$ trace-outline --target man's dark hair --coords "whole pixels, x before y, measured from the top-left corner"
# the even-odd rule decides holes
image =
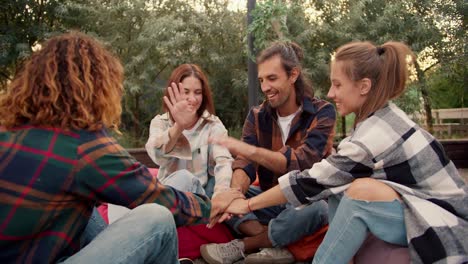
[[[301,105],[304,96],[308,96],[313,97],[314,93],[310,80],[303,74],[302,69],[302,63],[304,56],[302,48],[297,44],[293,42],[274,42],[267,48],[260,53],[256,60],[257,64],[258,65],[275,56],[279,56],[281,59],[282,65],[288,76],[289,77],[293,68],[297,68],[299,71],[299,76],[294,84],[296,92],[296,104]]]

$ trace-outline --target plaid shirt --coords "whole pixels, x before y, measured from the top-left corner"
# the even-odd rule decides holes
[[[208,143],[208,137],[227,136],[227,131],[218,117],[205,110],[193,128],[193,133],[188,136],[180,135],[173,149],[167,153],[164,152],[164,148],[169,141],[169,129],[173,126],[173,122],[170,118],[168,113],[156,116],[151,122],[149,136],[148,140],[145,146],[148,154],[155,163],[159,165],[158,178],[162,180],[166,177],[179,170],[186,169],[192,173],[199,179],[202,186],[206,186],[209,177],[215,177],[215,191],[227,188],[229,188],[232,176],[232,157],[228,149],[219,145]]]
[[[468,187],[458,173],[456,168],[446,155],[441,144],[434,137],[414,123],[401,109],[391,103],[386,107],[379,110],[358,125],[354,132],[340,143],[337,153],[317,163],[309,170],[290,172],[279,179],[279,184],[288,201],[294,205],[311,202],[344,192],[356,178],[369,177],[382,181],[400,194],[403,202],[405,222],[410,255],[412,263],[468,263]]]
[[[285,144],[283,144],[281,128],[278,124],[276,111],[270,107],[267,102],[251,109],[243,126],[242,140],[247,143],[253,145],[282,153],[286,158],[287,162],[287,171],[296,170],[301,170],[312,167],[312,165],[331,153],[333,146],[334,130],[336,115],[333,105],[326,101],[315,98],[305,97],[302,104],[302,110],[296,115],[292,121],[290,130]],[[233,164],[233,170],[238,169],[242,169],[247,173],[252,183],[258,174],[260,186],[262,190],[266,190],[274,186],[278,183],[277,178],[283,174],[275,173],[262,166],[252,163],[241,156],[237,156]]]
[[[133,208],[144,203],[157,203],[167,207],[173,214],[177,225],[181,225],[204,222],[209,215],[210,205],[207,199],[190,193],[183,193],[162,185],[152,177],[146,167],[135,160],[111,137],[104,130],[96,132],[80,131],[67,132],[60,129],[32,127],[28,126],[6,131],[0,129],[0,263],[52,263],[72,255],[80,249],[80,237],[87,223],[93,208],[98,201],[107,202]]]

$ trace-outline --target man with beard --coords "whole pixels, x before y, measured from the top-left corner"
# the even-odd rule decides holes
[[[301,62],[303,58],[303,51],[296,43],[286,42],[275,42],[257,57],[259,83],[266,99],[262,104],[251,109],[243,126],[242,141],[228,137],[211,139],[214,143],[227,147],[236,158],[233,164],[232,189],[240,191],[248,198],[255,196],[278,184],[278,177],[290,171],[307,169],[331,153],[333,146],[334,128],[336,113],[332,104],[314,97],[312,87],[302,71]],[[240,218],[234,217],[227,221],[228,225],[245,238],[222,244],[209,244],[201,247],[202,256],[210,263],[232,263],[245,256],[245,263],[294,263],[294,256],[284,247],[307,235],[312,234],[328,223],[328,208],[326,202],[321,201],[299,208],[295,208],[288,204],[267,208],[250,213]],[[233,200],[221,194],[212,199],[211,224],[222,222],[232,216],[222,213]],[[250,185],[258,178],[259,186]]]

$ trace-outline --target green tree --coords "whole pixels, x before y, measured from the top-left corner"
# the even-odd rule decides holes
[[[441,108],[455,108],[468,107],[468,65],[465,60],[464,64],[455,63],[436,68],[434,72],[432,73],[428,83],[432,103],[434,108],[438,109]]]
[[[467,33],[468,25],[468,5],[466,1],[456,0],[442,7],[443,13],[450,17],[455,18],[451,20],[443,19],[438,20],[444,29],[444,39],[439,47],[440,51],[438,54],[436,62],[426,70],[430,75],[430,79],[428,82],[431,100],[435,108],[446,108],[467,107],[468,84],[468,37]]]
[[[428,79],[428,71],[434,66],[445,63],[458,55],[467,53],[459,48],[466,42],[466,19],[465,15],[466,5],[460,0],[449,1],[427,0],[423,1],[411,0],[397,1],[375,0],[339,0],[297,1],[281,1],[269,0],[259,4],[255,14],[254,25],[249,29],[254,33],[259,47],[269,41],[281,38],[294,40],[305,48],[306,56],[305,66],[309,70],[319,95],[324,95],[329,85],[328,74],[328,65],[333,51],[339,46],[345,43],[356,40],[368,40],[378,44],[391,40],[402,41],[410,45],[417,56],[418,60],[415,66],[417,81],[410,86],[407,92],[397,103],[407,110],[413,112],[419,108],[418,97],[421,96],[426,115],[426,121],[430,129],[432,124],[431,107]],[[458,48],[454,48],[453,43],[457,43]]]
[[[0,90],[4,88],[8,81],[12,79],[15,73],[21,65],[22,61],[30,55],[34,46],[39,42],[54,32],[61,30],[61,18],[57,13],[62,1],[55,0],[41,1],[19,0],[14,1],[2,0],[0,2]]]
[[[154,114],[162,111],[162,94],[167,76],[180,63],[195,63],[200,65],[207,73],[214,92],[217,112],[227,127],[237,127],[246,112],[244,107],[238,107],[246,101],[244,84],[245,76],[245,54],[238,51],[243,51],[243,39],[245,28],[244,14],[228,10],[226,1],[201,0],[188,2],[179,0],[175,1],[116,0],[96,1],[74,1],[66,5],[68,27],[75,27],[97,36],[109,44],[124,64],[126,77],[125,84],[126,93],[124,97],[123,131],[130,133],[128,146],[142,146],[146,140],[149,123]]]

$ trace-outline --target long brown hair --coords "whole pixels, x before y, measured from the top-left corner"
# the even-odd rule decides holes
[[[123,68],[120,62],[96,40],[79,32],[70,32],[52,38],[43,44],[41,49],[33,54],[18,73],[8,87],[6,93],[0,97],[0,124],[8,128],[27,124],[37,126],[43,126],[58,127],[64,129],[83,129],[93,131],[107,127],[117,130],[120,123],[123,73]]]
[[[167,83],[167,87],[170,87],[171,83],[176,83],[177,85],[181,82],[186,78],[191,76],[196,78],[201,81],[202,87],[202,102],[197,112],[197,116],[200,117],[206,109],[210,114],[215,114],[214,104],[213,102],[211,89],[206,76],[198,65],[194,64],[182,64],[172,71]],[[169,97],[168,89],[166,88],[164,92],[164,96]],[[163,100],[164,111],[169,112],[169,111],[166,105]]]
[[[294,85],[296,92],[296,101],[297,105],[301,105],[305,95],[312,97],[314,93],[310,80],[306,77],[302,71],[302,63],[304,56],[302,48],[294,42],[274,42],[267,48],[260,53],[256,60],[257,64],[258,65],[275,56],[280,56],[283,68],[286,72],[288,77],[290,77],[293,68],[297,68],[299,71],[299,75]]]
[[[415,60],[414,54],[406,44],[399,42],[390,41],[380,46],[376,46],[369,42],[352,42],[344,45],[338,48],[335,55],[334,60],[343,62],[343,70],[349,79],[354,81],[358,81],[368,77],[371,81],[371,88],[365,101],[355,119],[355,125],[365,119],[371,114],[384,106],[390,100],[398,97],[404,92],[409,73],[408,68],[408,58]]]

